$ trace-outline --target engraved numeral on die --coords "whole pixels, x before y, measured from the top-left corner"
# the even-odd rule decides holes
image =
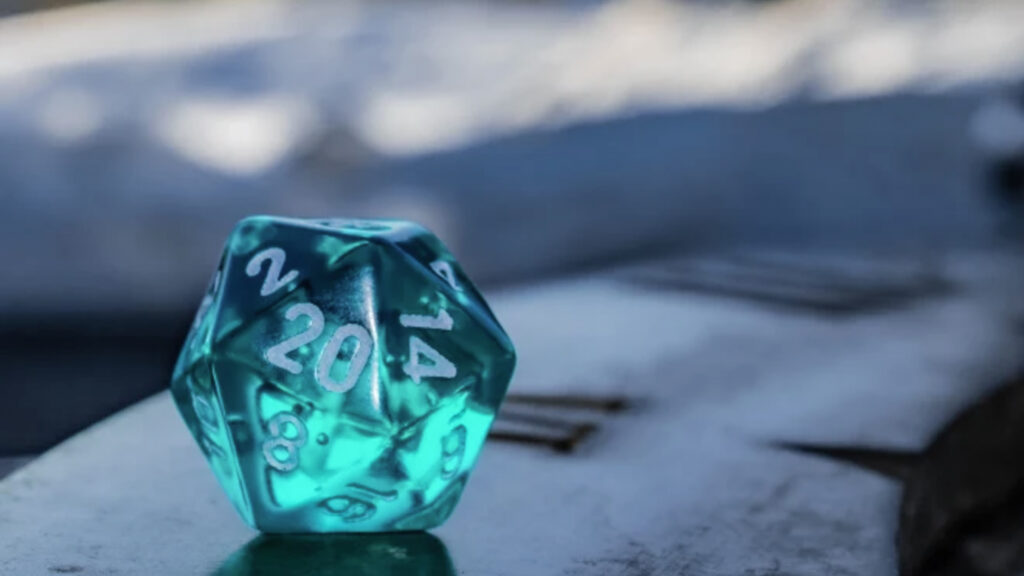
[[[455,365],[434,348],[415,335],[411,335],[409,341],[409,359],[403,366],[403,372],[417,384],[427,377],[451,379],[457,375],[457,369]],[[436,316],[404,314],[400,315],[399,322],[403,327],[449,331],[453,330],[454,322],[447,310],[441,309]],[[429,359],[430,363],[426,364],[421,362],[421,358]]]
[[[218,421],[217,412],[210,403],[198,395],[193,392],[192,399],[193,409],[200,424],[202,434],[199,440],[212,455],[223,458],[225,454],[218,444],[212,439],[212,435],[218,433],[220,427]]]
[[[265,357],[270,363],[296,375],[300,374],[303,368],[300,363],[288,357],[287,354],[315,340],[324,331],[325,321],[323,313],[316,305],[307,302],[292,305],[285,313],[285,318],[289,321],[296,321],[301,315],[310,318],[309,326],[306,330],[289,338],[282,342],[267,349]]]
[[[305,424],[294,414],[285,411],[277,413],[268,423],[269,437],[262,443],[262,451],[265,461],[273,468],[281,472],[289,472],[295,469],[299,464],[298,449],[305,445],[308,439],[308,434]],[[284,429],[289,423],[294,430],[294,437],[284,436]],[[277,449],[283,449],[287,455],[284,459],[278,457]]]
[[[338,328],[323,349],[315,371],[315,378],[322,387],[329,391],[337,393],[344,393],[353,388],[367,365],[373,348],[373,341],[368,331],[363,326],[356,324],[348,324]],[[350,338],[356,338],[357,346],[352,354],[349,369],[344,379],[335,381],[330,375],[331,368],[337,359],[343,343]]]
[[[286,258],[286,254],[283,249],[276,247],[269,247],[254,255],[247,264],[245,271],[248,276],[255,277],[261,273],[264,261],[269,260],[270,264],[260,290],[260,296],[267,296],[277,291],[296,279],[299,274],[297,270],[291,270],[282,277],[281,275]]]
[[[461,288],[457,282],[454,271],[450,263],[444,260],[437,260],[430,264],[431,269],[440,276],[455,290],[461,290]]]
[[[192,330],[196,330],[202,322],[213,303],[215,295],[219,289],[221,278],[221,271],[217,270],[215,274],[195,316],[192,326]]]
[[[337,393],[343,393],[353,388],[369,362],[373,348],[373,341],[368,331],[362,325],[350,323],[342,326],[337,329],[322,350],[314,374],[317,383],[326,390]],[[314,304],[306,302],[294,304],[285,311],[285,318],[289,321],[295,321],[304,316],[309,318],[309,325],[307,329],[267,349],[264,356],[268,362],[295,375],[301,374],[304,366],[286,355],[317,339],[324,330],[325,320],[323,312]],[[357,346],[352,355],[348,372],[342,380],[334,380],[330,374],[331,368],[338,357],[343,343],[350,338],[357,339]]]
[[[399,320],[400,324],[405,327],[429,329],[435,329],[445,331],[451,331],[454,324],[453,320],[449,313],[445,310],[441,309],[436,316],[405,314],[400,315]]]

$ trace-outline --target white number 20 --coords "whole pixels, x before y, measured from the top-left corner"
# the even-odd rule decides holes
[[[372,354],[373,342],[369,332],[360,324],[347,324],[337,328],[321,352],[314,373],[316,381],[326,390],[337,393],[343,393],[353,388],[367,365]],[[302,315],[310,319],[307,329],[266,350],[265,357],[268,362],[296,375],[302,372],[303,366],[298,362],[288,357],[289,353],[302,347],[317,339],[324,330],[325,322],[323,312],[314,304],[306,302],[294,304],[285,311],[285,318],[289,321],[297,321]],[[350,338],[356,338],[357,346],[352,355],[348,372],[342,380],[336,380],[330,376],[331,368],[338,357],[343,343]]]

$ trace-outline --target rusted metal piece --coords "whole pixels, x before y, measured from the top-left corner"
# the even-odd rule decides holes
[[[506,405],[531,405],[608,412],[619,412],[627,409],[630,403],[627,398],[619,396],[605,397],[557,395],[522,394],[509,394],[505,400]]]
[[[954,287],[941,273],[941,266],[934,262],[914,263],[909,273],[903,267],[866,269],[856,273],[831,265],[823,265],[749,254],[737,254],[713,258],[678,258],[655,262],[628,270],[623,278],[628,282],[655,289],[712,294],[819,314],[843,316],[897,307],[921,298],[948,294]]]
[[[525,433],[493,429],[488,438],[499,441],[535,445],[548,447],[560,453],[569,453],[575,450],[581,442],[585,440],[590,434],[596,430],[596,426],[592,424],[583,424],[573,428],[565,434],[557,435],[548,435],[536,433]]]
[[[568,412],[581,411],[604,413],[616,413],[625,410],[629,403],[626,398],[617,396],[607,397],[564,395],[517,394],[509,395],[489,436],[492,440],[549,447],[559,453],[570,453],[599,428],[598,422],[566,416]]]
[[[796,443],[781,443],[776,446],[787,450],[824,458],[850,464],[895,480],[904,481],[912,475],[921,458],[920,454],[916,452],[848,446],[815,445]]]

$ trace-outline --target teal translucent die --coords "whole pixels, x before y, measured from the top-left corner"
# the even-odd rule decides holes
[[[185,421],[234,506],[251,526],[267,532],[351,532],[421,530],[440,525],[451,514],[478,456],[509,383],[515,363],[513,346],[483,299],[439,240],[420,226],[404,221],[301,220],[253,216],[240,222],[234,230],[175,367],[170,390]]]

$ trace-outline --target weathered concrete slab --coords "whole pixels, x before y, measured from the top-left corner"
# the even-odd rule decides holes
[[[20,457],[0,457],[0,479],[7,476],[12,472],[30,461],[33,458],[30,456],[24,456]]]
[[[423,558],[424,573],[609,575],[634,574],[895,574],[894,539],[899,486],[891,481],[855,468],[776,448],[773,442],[794,441],[920,449],[941,424],[1019,362],[1020,337],[1010,320],[1020,314],[1021,262],[990,255],[958,255],[945,269],[956,291],[899,307],[840,319],[703,295],[641,288],[615,275],[601,275],[506,291],[494,297],[494,307],[518,345],[522,364],[512,387],[517,393],[622,395],[634,401],[627,411],[598,418],[600,429],[570,455],[523,445],[489,444],[454,519],[435,533],[444,546],[430,539],[400,542],[370,535],[354,546],[352,539],[258,540],[234,515],[165,395],[156,396],[81,433],[0,483],[0,574],[28,576],[58,572],[258,575],[261,564],[279,567],[277,574],[328,574],[324,566],[339,549],[363,555],[368,574],[405,553]]]

